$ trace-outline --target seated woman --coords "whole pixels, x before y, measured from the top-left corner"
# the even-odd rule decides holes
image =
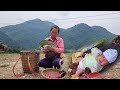
[[[84,58],[80,57],[76,63],[79,62],[78,67],[77,65],[77,70],[73,76],[72,74],[72,79],[73,79],[80,76],[83,72],[84,74],[85,68],[89,68],[93,74],[93,72],[98,72],[102,70],[103,67],[111,63],[112,63],[117,59],[118,55],[118,51],[115,49],[108,49],[103,52],[99,49],[97,48],[93,48],[92,47],[91,52],[92,53],[86,54]]]
[[[39,61],[38,64],[40,67],[47,68],[52,68],[54,66],[56,68],[60,69],[60,67],[63,63],[63,59],[61,57],[60,59],[60,54],[64,52],[64,42],[62,38],[60,37],[58,37],[60,30],[58,26],[55,25],[51,27],[50,32],[50,37],[46,38],[45,40],[46,40],[50,41],[54,43],[56,47],[52,47],[48,46],[47,48],[43,47],[42,50],[47,53],[45,53],[45,58]]]

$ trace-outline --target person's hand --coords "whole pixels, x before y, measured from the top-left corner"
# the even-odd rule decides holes
[[[44,47],[41,47],[41,51],[45,53],[45,52],[49,51],[48,50],[46,46],[42,46]]]
[[[49,51],[54,51],[56,49],[54,47],[50,46],[48,46],[47,49]]]

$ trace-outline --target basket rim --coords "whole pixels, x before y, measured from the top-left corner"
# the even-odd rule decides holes
[[[42,69],[41,74],[42,76],[47,79],[64,79],[65,76],[64,76],[60,78],[49,78],[44,75],[43,72],[49,70],[55,70],[59,71],[59,69],[53,68],[47,68],[43,70]]]
[[[20,53],[40,53],[40,50],[21,50]]]

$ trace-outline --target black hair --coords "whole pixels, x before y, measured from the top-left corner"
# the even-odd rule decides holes
[[[60,28],[56,25],[53,25],[50,30],[50,33],[54,27],[55,28],[58,30],[58,34],[60,32]]]

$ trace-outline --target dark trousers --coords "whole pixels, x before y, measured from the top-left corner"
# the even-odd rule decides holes
[[[63,59],[59,58],[54,58],[53,60],[49,60],[45,58],[41,60],[38,62],[39,67],[48,68],[52,68],[54,65],[55,69],[57,67],[59,69],[61,67],[59,66],[63,64]]]

